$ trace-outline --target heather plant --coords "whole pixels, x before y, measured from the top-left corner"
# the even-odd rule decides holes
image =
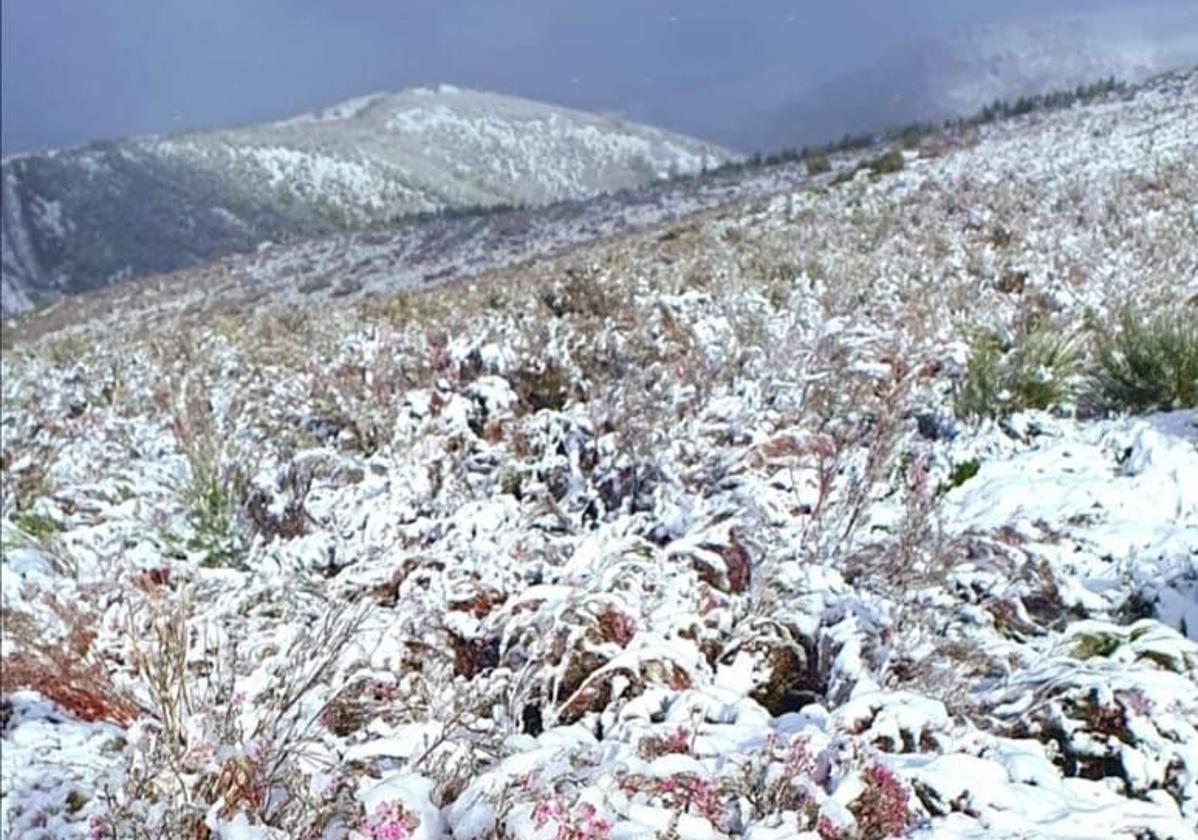
[[[552,840],[608,840],[611,836],[611,822],[601,817],[597,808],[589,802],[580,802],[571,809],[558,795],[538,802],[532,812],[533,823],[538,830],[550,828]]]
[[[865,791],[850,807],[857,821],[857,836],[862,840],[882,840],[903,835],[914,820],[909,805],[910,793],[892,771],[880,764],[874,764],[865,769],[863,775]]]
[[[1150,315],[1130,307],[1123,310],[1118,317],[1118,328],[1111,333],[1100,334],[1097,343],[1097,370],[1093,378],[1097,398],[1106,407],[1136,413],[1148,411],[1190,408],[1198,405],[1198,306],[1184,305]]]

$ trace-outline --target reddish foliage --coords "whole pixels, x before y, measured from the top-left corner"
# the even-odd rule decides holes
[[[5,694],[25,689],[36,691],[69,713],[85,721],[107,721],[126,727],[139,717],[141,712],[135,703],[112,686],[107,673],[101,666],[84,664],[70,657],[69,651],[48,647],[29,655],[15,654],[5,658],[0,685]]]
[[[140,572],[134,579],[135,585],[144,592],[149,592],[160,587],[169,587],[172,583],[170,567],[161,566],[153,568]]]
[[[747,550],[740,541],[739,536],[735,528],[729,532],[729,545],[725,547],[722,553],[726,566],[728,582],[731,593],[736,594],[744,593],[751,582],[751,558]]]
[[[486,617],[497,607],[506,602],[507,598],[503,593],[492,589],[484,589],[472,598],[468,600],[451,603],[449,609],[455,611],[468,611],[475,617],[480,619]]]
[[[860,836],[865,840],[876,840],[903,835],[914,819],[909,807],[909,793],[892,771],[878,763],[866,769],[864,773],[865,791],[850,807],[858,822]]]
[[[615,643],[624,648],[632,639],[635,634],[635,624],[629,616],[613,608],[607,608],[597,616],[601,635],[603,641]]]
[[[449,638],[454,654],[454,674],[469,679],[482,672],[494,668],[498,661],[498,640],[485,638],[477,639],[468,639],[450,631]]]
[[[5,636],[17,644],[20,651],[5,658],[0,673],[0,692],[7,694],[23,690],[36,691],[65,711],[85,721],[107,721],[126,727],[142,714],[140,707],[113,685],[106,667],[93,653],[92,646],[96,636],[97,617],[48,595],[41,599],[61,622],[63,631],[56,637],[28,615],[11,612],[5,614]]]
[[[260,762],[250,757],[235,757],[227,760],[215,776],[210,776],[207,782],[210,801],[224,803],[220,813],[227,819],[232,818],[236,813],[243,810],[256,814],[261,812],[267,802],[268,787],[262,777]]]

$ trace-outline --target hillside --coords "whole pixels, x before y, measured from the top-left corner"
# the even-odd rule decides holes
[[[789,168],[747,171],[691,209],[667,189],[676,218],[647,202],[521,217],[538,238],[645,211],[656,225],[577,238],[462,277],[387,286],[389,248],[410,240],[339,237],[271,248],[197,272],[153,279],[154,294],[127,303],[104,294],[14,337],[2,360],[3,685],[0,820],[12,837],[394,838],[508,840],[1005,838],[1192,837],[1198,814],[1198,255],[1198,71],[1171,74],[1096,103],[1005,120],[873,161],[837,159],[827,176],[791,179]],[[328,284],[272,303],[298,272]],[[243,293],[254,277],[272,290],[259,300]],[[374,295],[327,293],[354,282]]]
[[[311,236],[392,223],[411,213],[500,204],[541,204],[627,188],[725,162],[730,156],[720,148],[639,125],[515,98],[444,87],[365,97],[279,123],[165,137],[138,138],[3,160],[3,212],[0,240],[4,280],[0,304],[6,316],[70,293],[96,288],[131,276],[172,270],[252,248],[263,241]]]
[[[1078,15],[1045,14],[990,24],[958,27],[896,49],[873,64],[801,94],[793,103],[767,118],[753,138],[761,149],[821,142],[852,134],[915,122],[969,116],[999,99],[1009,100],[1087,84],[1106,77],[1132,82],[1198,62],[1198,8],[1189,2],[1121,7]]]

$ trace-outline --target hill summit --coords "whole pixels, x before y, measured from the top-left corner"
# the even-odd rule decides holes
[[[173,270],[253,247],[266,240],[312,236],[388,223],[416,213],[511,204],[538,204],[628,188],[726,162],[732,155],[719,147],[611,117],[444,85],[362,97],[279,122],[208,131],[103,142],[76,149],[12,157],[3,161],[2,310],[8,316],[67,294],[99,287],[133,275]]]

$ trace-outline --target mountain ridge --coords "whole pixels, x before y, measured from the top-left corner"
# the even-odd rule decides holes
[[[166,135],[149,135],[3,159],[3,278],[0,306],[6,316],[45,303],[63,294],[101,286],[128,276],[174,270],[280,238],[303,237],[392,223],[412,214],[463,207],[545,203],[627,188],[721,164],[735,157],[718,146],[639,124],[509,96],[442,85],[366,95],[275,122]]]

